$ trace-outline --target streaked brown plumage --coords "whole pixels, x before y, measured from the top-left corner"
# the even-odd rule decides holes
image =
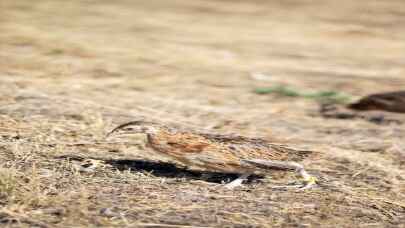
[[[186,131],[181,130],[154,123],[142,121],[135,121],[120,125],[110,132],[109,135],[116,132],[137,133],[147,133],[147,145],[156,152],[172,158],[188,166],[192,169],[214,171],[228,173],[236,173],[245,174],[244,179],[251,174],[258,173],[262,174],[268,172],[269,169],[278,169],[295,170],[299,172],[310,185],[314,184],[315,179],[307,174],[303,167],[296,162],[302,161],[306,157],[311,154],[311,151],[300,151],[289,148],[283,145],[273,144],[261,139],[238,136],[210,134]],[[241,183],[236,183],[235,186],[231,185],[230,187],[235,187]]]

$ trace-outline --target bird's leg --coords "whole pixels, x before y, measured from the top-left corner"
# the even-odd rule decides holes
[[[235,187],[242,186],[242,182],[246,180],[247,180],[247,178],[252,174],[248,173],[247,173],[240,175],[238,178],[225,185],[226,188],[229,189],[234,189]]]
[[[299,173],[302,177],[305,183],[305,185],[300,188],[302,190],[310,188],[316,185],[317,180],[316,177],[309,175],[302,165],[295,162],[278,161],[268,160],[256,159],[252,159],[250,160],[241,160],[249,165],[253,165],[258,167],[267,169],[276,168],[290,170],[294,170]]]

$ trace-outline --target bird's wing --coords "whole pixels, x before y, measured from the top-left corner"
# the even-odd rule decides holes
[[[238,172],[240,169],[240,159],[222,147],[223,145],[210,141],[200,135],[187,132],[175,132],[177,133],[166,134],[164,133],[160,134],[159,140],[155,142],[163,146],[155,147],[155,148],[174,158],[188,166],[203,170],[231,172]]]
[[[200,134],[209,141],[213,143],[220,144],[225,147],[233,154],[238,157],[246,159],[253,158],[258,158],[274,160],[285,160],[298,161],[302,160],[307,157],[313,153],[313,151],[295,149],[288,146],[287,145],[271,143],[263,139],[257,138],[252,138],[240,136],[230,135],[204,134]]]
[[[182,133],[179,134],[176,134],[166,138],[166,141],[167,145],[168,145],[174,149],[179,149],[186,153],[197,153],[202,151],[211,144],[202,138],[192,134]]]

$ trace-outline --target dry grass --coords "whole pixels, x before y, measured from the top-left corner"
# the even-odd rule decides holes
[[[360,119],[345,120],[325,119],[318,113],[318,100],[272,94],[256,94],[255,89],[279,86],[296,88],[298,92],[335,91],[355,98],[363,94],[400,89],[404,87],[405,19],[405,4],[401,1],[264,1],[186,0],[164,1],[45,1],[4,0],[0,7],[0,222],[3,227],[87,227],[91,226],[122,227],[286,227],[299,226],[348,227],[399,227],[405,225],[405,131],[402,124],[376,125]],[[322,156],[316,161],[304,161],[309,170],[321,179],[321,186],[313,191],[298,192],[272,189],[270,186],[294,180],[295,176],[289,173],[253,180],[245,187],[231,192],[217,185],[234,176],[218,174],[209,179],[201,172],[187,170],[145,150],[142,137],[113,142],[105,139],[105,133],[120,122],[144,118],[199,130],[257,136],[303,148],[319,151]]]

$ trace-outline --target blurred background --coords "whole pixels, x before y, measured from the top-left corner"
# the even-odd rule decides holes
[[[164,113],[175,110],[185,118],[189,115],[204,115],[208,112],[244,112],[249,109],[249,115],[259,112],[283,112],[300,115],[303,109],[318,109],[317,96],[343,101],[370,93],[394,90],[404,87],[405,19],[402,1],[316,1],[312,0],[260,1],[197,0],[193,1],[95,1],[11,1],[3,0],[1,4],[0,38],[1,42],[1,80],[18,87],[85,100],[132,109],[138,106],[147,107]],[[294,95],[303,97],[309,94],[316,99],[290,99]]]

